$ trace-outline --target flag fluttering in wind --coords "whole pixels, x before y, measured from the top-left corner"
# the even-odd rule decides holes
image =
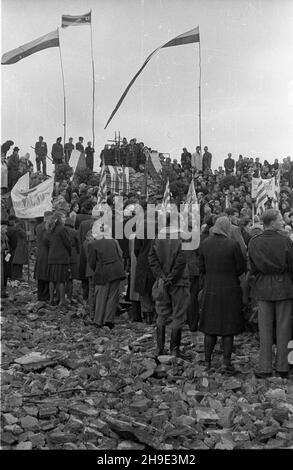
[[[276,176],[275,175],[274,188],[274,192],[272,200],[272,204],[273,208],[278,210],[279,208],[279,204],[280,186],[280,173],[279,170]]]
[[[262,215],[262,214],[265,210],[265,203],[268,201],[268,197],[264,181],[265,180],[261,179],[260,180],[257,187],[256,196],[256,201],[255,199],[256,207],[256,214],[258,215]]]
[[[136,74],[132,79],[123,93],[115,107],[106,124],[105,129],[106,129],[108,125],[118,110],[131,87],[137,78],[150,60],[159,50],[163,48],[181,45],[193,43],[196,43],[200,41],[199,30],[199,25],[197,27],[178,36],[169,41],[163,45],[154,50],[147,58],[144,63]]]
[[[98,206],[103,203],[106,203],[107,197],[107,187],[106,170],[105,166],[103,166],[101,172],[101,177],[98,191],[97,196],[97,203],[96,205]]]
[[[57,29],[35,40],[25,44],[6,53],[2,55],[1,64],[6,65],[13,64],[24,58],[42,50],[53,47],[59,47],[60,43],[59,42],[59,34]]]
[[[64,28],[70,26],[80,26],[86,24],[91,24],[91,12],[81,15],[74,16],[70,15],[62,15],[62,28]]]
[[[194,183],[193,178],[190,183],[187,195],[186,202],[188,204],[198,204],[197,196],[195,190]]]
[[[169,177],[166,184],[166,186],[165,191],[163,196],[162,205],[162,210],[168,212],[166,211],[170,211],[171,206],[170,199],[170,192],[169,181]]]

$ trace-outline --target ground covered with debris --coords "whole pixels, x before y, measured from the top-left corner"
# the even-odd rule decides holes
[[[190,334],[188,328],[184,329],[182,345],[193,356],[189,362],[169,356],[155,357],[155,326],[129,322],[127,312],[117,317],[115,329],[99,329],[85,323],[85,310],[81,302],[66,311],[58,311],[58,307],[50,307],[42,302],[37,302],[34,284],[21,283],[18,287],[8,287],[10,298],[2,300],[1,313],[2,355],[2,388],[1,433],[2,449],[85,449],[98,450],[119,449],[158,450],[221,449],[260,449],[293,448],[293,370],[288,378],[255,379],[253,371],[257,364],[258,348],[257,334],[246,333],[236,338],[232,360],[239,373],[231,378],[220,373],[222,354],[218,343],[213,360],[214,370],[206,372],[203,365],[203,334]]]

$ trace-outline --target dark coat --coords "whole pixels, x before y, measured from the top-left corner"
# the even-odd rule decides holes
[[[71,251],[70,264],[75,264],[79,263],[80,245],[79,235],[77,231],[73,228],[69,226],[66,226],[70,239],[71,245]]]
[[[255,299],[260,300],[275,301],[289,299],[293,299],[293,244],[289,237],[273,230],[265,230],[264,232],[254,237],[250,240],[248,248],[249,254],[250,271],[255,277],[252,289],[252,295]]]
[[[167,238],[165,239],[156,239],[152,241],[149,256],[149,264],[155,278],[164,278],[171,282],[173,286],[189,286],[189,274],[187,264],[186,254],[182,249],[182,243],[180,239],[175,239]]]
[[[153,275],[152,271],[149,265],[148,256],[150,251],[152,239],[139,239],[135,238],[134,245],[134,253],[137,259],[134,290],[140,294],[147,294],[151,295],[152,289],[155,279]]]
[[[35,230],[36,234],[36,249],[37,247],[36,256],[36,260],[34,276],[37,280],[49,281],[48,274],[48,258],[49,250],[47,242],[45,241],[45,237],[47,232],[45,226],[45,222],[43,222],[37,226]]]
[[[17,244],[12,261],[12,264],[17,264],[19,265],[28,264],[29,257],[28,244],[26,232],[22,228],[18,227],[16,232],[17,236]]]
[[[125,274],[123,266],[122,253],[120,248],[116,240],[112,239],[101,238],[90,242],[88,246],[88,259],[89,265],[94,272],[94,281],[96,285],[104,285],[117,280],[125,279]]]
[[[92,219],[90,214],[77,214],[75,220],[75,229],[78,230],[82,222],[84,222],[86,220]]]
[[[52,232],[48,232],[45,237],[46,243],[49,248],[48,259],[48,265],[70,265],[71,247],[71,243],[69,235],[67,229],[63,226],[58,224]]]
[[[94,221],[94,219],[90,218],[90,219],[82,221],[80,225],[78,233],[79,237],[80,247],[79,271],[79,279],[81,280],[85,280],[87,279],[86,274],[87,260],[87,256],[84,245],[88,231],[92,228]]]
[[[199,329],[207,334],[214,335],[233,335],[241,333],[243,329],[242,300],[242,293],[238,277],[245,271],[245,261],[240,248],[239,244],[235,241],[224,236],[214,234],[209,237],[202,243],[200,247],[199,268],[201,276],[204,276],[204,281],[202,295],[200,302],[201,310]]]

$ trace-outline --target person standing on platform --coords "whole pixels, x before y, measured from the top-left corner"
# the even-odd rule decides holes
[[[83,143],[84,139],[83,137],[79,137],[79,141],[77,142],[75,147],[76,149],[77,150],[81,152],[84,152],[84,147]]]
[[[19,150],[21,150],[17,147],[14,147],[12,155],[9,156],[7,165],[8,169],[8,189],[10,192],[18,180],[19,157]]]
[[[59,137],[56,139],[56,143],[53,144],[51,153],[52,159],[56,170],[56,165],[61,164],[64,162],[64,155],[63,146],[61,143],[62,139],[63,138]]]
[[[86,158],[86,164],[87,168],[88,168],[92,171],[93,171],[94,163],[94,155],[95,149],[91,146],[91,142],[89,141],[85,150]]]
[[[39,136],[39,140],[35,144],[36,163],[37,171],[41,171],[41,163],[42,165],[42,171],[44,176],[46,176],[46,160],[48,152],[47,147],[47,143],[43,141],[43,136]]]
[[[64,148],[65,163],[67,163],[68,165],[71,155],[71,154],[74,149],[73,139],[71,136],[69,139],[69,142],[65,143]]]

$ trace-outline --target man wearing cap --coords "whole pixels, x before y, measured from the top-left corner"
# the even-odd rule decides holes
[[[36,164],[38,173],[40,170],[41,172],[41,164],[42,162],[42,167],[43,175],[46,176],[46,167],[47,147],[47,143],[45,142],[44,141],[42,136],[39,136],[39,142],[38,140],[35,144]]]
[[[8,190],[11,191],[11,190],[18,180],[18,176],[19,158],[19,149],[18,147],[14,147],[12,155],[9,156],[7,164],[8,170]]]
[[[184,359],[186,356],[180,352],[181,336],[190,300],[190,289],[189,274],[186,256],[182,249],[182,242],[180,238],[178,226],[171,226],[171,216],[167,212],[166,221],[166,226],[161,230],[158,238],[152,241],[148,259],[150,267],[156,280],[155,286],[157,290],[155,297],[155,301],[156,311],[158,315],[157,320],[157,355],[164,355],[165,337],[166,324],[172,319],[172,325],[170,345],[170,353]]]

